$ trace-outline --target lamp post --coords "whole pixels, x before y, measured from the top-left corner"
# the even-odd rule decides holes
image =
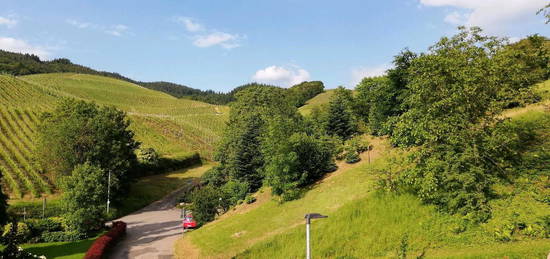
[[[108,173],[108,187],[107,200],[107,204],[106,211],[107,215],[109,214],[110,200],[110,192],[111,176],[111,170],[109,170]]]
[[[306,259],[311,259],[311,255],[310,238],[310,227],[311,219],[326,218],[329,216],[322,215],[318,213],[310,213],[305,215],[306,223]]]

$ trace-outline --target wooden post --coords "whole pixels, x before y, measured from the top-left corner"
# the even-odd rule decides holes
[[[42,218],[45,218],[45,214],[46,202],[46,198],[44,195],[43,200],[43,213]]]

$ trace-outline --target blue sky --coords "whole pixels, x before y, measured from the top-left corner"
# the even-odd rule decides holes
[[[393,56],[406,46],[415,51],[424,51],[442,36],[453,34],[457,25],[480,26],[490,34],[509,37],[513,40],[535,33],[550,37],[549,25],[545,25],[543,17],[534,14],[547,0],[388,0],[384,1],[350,0],[333,1],[315,0],[277,0],[186,1],[166,0],[147,1],[127,0],[0,0],[0,49],[21,52],[34,53],[45,59],[65,57],[76,63],[102,70],[120,73],[137,80],[150,81],[171,81],[196,88],[226,91],[248,82],[256,81],[286,86],[305,80],[322,80],[328,89],[341,85],[351,87],[364,76],[380,75],[389,67]]]

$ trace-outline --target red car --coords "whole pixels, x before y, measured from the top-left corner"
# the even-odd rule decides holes
[[[188,215],[184,218],[183,223],[183,228],[186,229],[191,228],[195,228],[197,225],[196,221],[194,220],[192,215]]]

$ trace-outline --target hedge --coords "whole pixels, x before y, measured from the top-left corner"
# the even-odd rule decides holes
[[[119,221],[115,221],[117,222],[113,222],[112,228],[108,232],[97,239],[94,242],[88,250],[84,258],[85,259],[99,259],[106,258],[108,250],[114,247],[119,240],[125,235],[127,226],[125,222]]]

